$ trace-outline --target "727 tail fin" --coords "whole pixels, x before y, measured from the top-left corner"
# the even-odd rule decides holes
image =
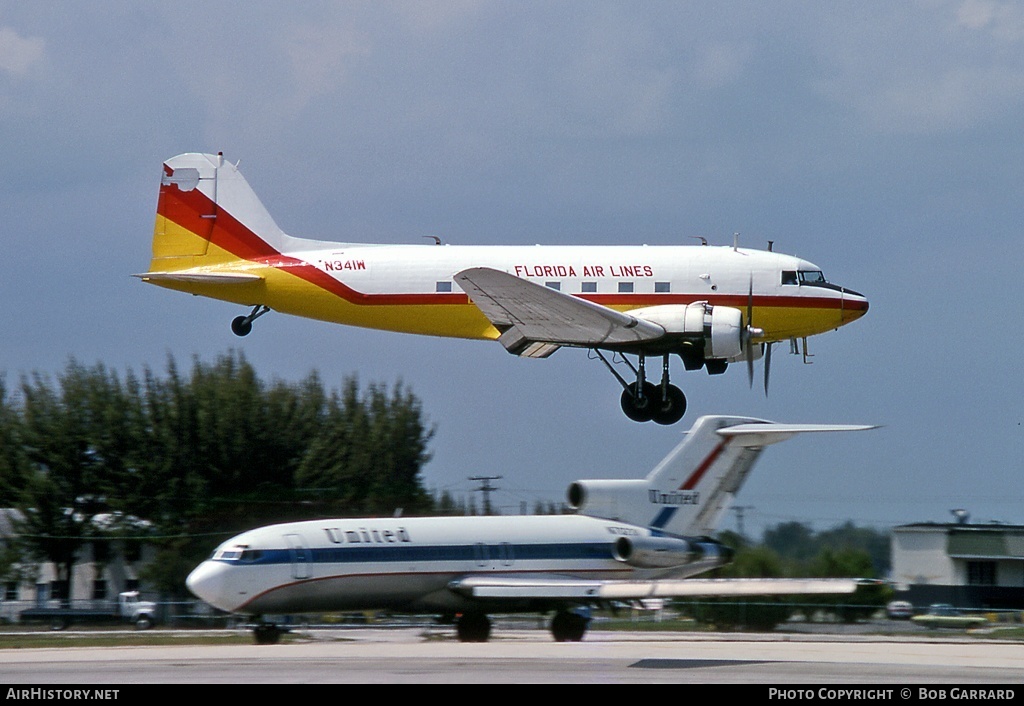
[[[800,433],[831,431],[854,431],[876,428],[869,425],[824,425],[782,424],[751,418],[720,416],[703,416],[696,421],[684,440],[641,481],[578,481],[570,487],[570,502],[583,514],[626,522],[667,534],[683,536],[707,536],[715,532],[719,520],[741,487],[764,447],[782,441]]]

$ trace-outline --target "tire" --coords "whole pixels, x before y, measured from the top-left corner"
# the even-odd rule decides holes
[[[652,420],[662,425],[669,425],[677,423],[686,414],[687,402],[684,394],[677,386],[669,385],[667,389],[667,398],[663,400],[659,390],[654,402],[654,409],[652,413]]]
[[[252,323],[243,316],[239,316],[232,320],[231,327],[232,332],[237,336],[242,337],[246,336],[252,331]]]
[[[636,383],[634,383],[624,390],[620,398],[620,405],[625,415],[633,421],[640,422],[651,421],[656,401],[660,396],[660,392],[657,387],[651,383],[643,383],[643,400],[637,400],[635,393]]]

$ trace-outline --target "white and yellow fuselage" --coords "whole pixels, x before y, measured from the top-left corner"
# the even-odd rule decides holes
[[[661,305],[684,305],[699,302],[750,310],[764,342],[806,337],[830,330],[863,316],[869,304],[860,294],[826,283],[816,264],[780,253],[730,247],[698,246],[531,246],[376,245],[299,239],[286,236],[276,225],[236,168],[216,155],[185,154],[165,163],[153,241],[153,259],[142,279],[169,288],[249,306],[263,305],[275,311],[349,325],[417,334],[475,339],[496,339],[501,334],[452,278],[468,268],[486,266],[622,312]]]

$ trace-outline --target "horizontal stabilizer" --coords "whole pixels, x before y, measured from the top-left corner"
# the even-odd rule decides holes
[[[666,332],[661,326],[495,269],[480,267],[461,271],[453,278],[487,318],[502,334],[500,340],[510,353],[535,357],[549,356],[556,346],[595,347],[633,343],[661,338]],[[549,346],[536,347],[538,343]]]
[[[859,579],[769,579],[761,578],[727,579],[680,579],[644,581],[575,579],[558,577],[470,576],[452,582],[448,587],[459,594],[478,599],[557,599],[586,601],[619,600],[697,596],[738,596],[828,594],[846,594],[854,592],[860,583]]]
[[[238,272],[216,272],[183,270],[170,272],[150,272],[132,275],[145,281],[158,282],[162,281],[219,284],[242,284],[260,281],[262,277],[254,274]]]
[[[781,424],[772,422],[740,424],[723,428],[717,430],[717,434],[725,437],[732,438],[737,445],[751,447],[760,447],[786,440],[800,433],[824,432],[862,431],[878,428],[877,425],[800,424]]]

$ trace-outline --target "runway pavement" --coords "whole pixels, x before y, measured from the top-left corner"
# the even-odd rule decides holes
[[[582,643],[555,643],[541,630],[506,631],[487,644],[461,644],[442,631],[409,628],[384,630],[311,631],[307,641],[269,646],[241,645],[229,646],[113,647],[0,650],[0,679],[5,684],[49,684],[82,685],[153,684],[450,683],[723,683],[764,685],[765,689],[790,684],[893,684],[892,700],[900,700],[900,690],[921,684],[974,685],[1014,685],[1024,683],[1024,645],[954,636],[933,638],[853,636],[590,632]]]

